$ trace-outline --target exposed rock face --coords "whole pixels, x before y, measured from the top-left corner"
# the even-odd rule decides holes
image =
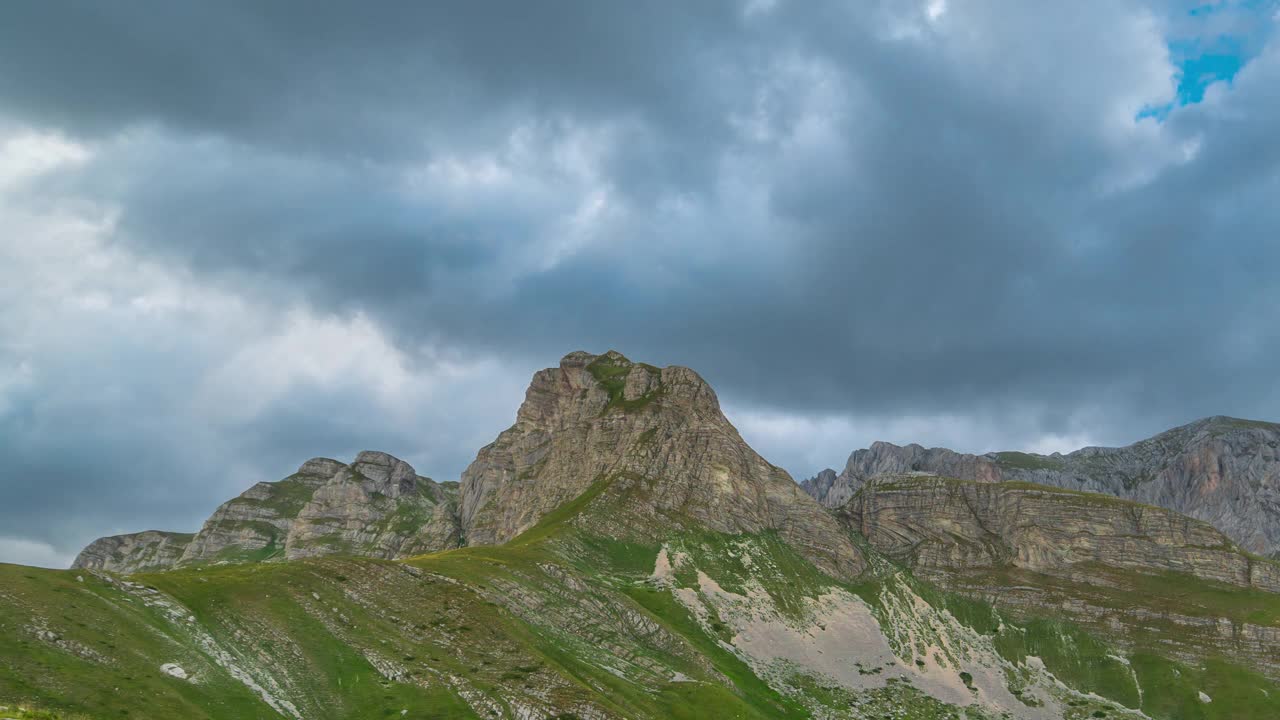
[[[1180,572],[1211,581],[1280,593],[1280,566],[1242,553],[1228,538],[1207,524],[1165,509],[1107,497],[1021,483],[980,483],[937,477],[904,477],[880,476],[866,483],[859,493],[836,513],[854,529],[862,533],[875,548],[923,573],[1009,566],[1052,574],[1068,571],[1088,562],[1147,573]]]
[[[384,453],[361,452],[351,466],[338,471],[328,482],[317,489],[291,525],[286,542],[286,557],[290,559],[336,553],[385,558],[404,557],[458,546],[460,536],[457,512],[457,485],[452,483],[443,485],[416,474],[409,464]]]
[[[1231,657],[1273,678],[1280,678],[1280,629],[1260,608],[1275,604],[1264,593],[1280,593],[1280,564],[1248,555],[1212,526],[1168,510],[1118,499],[1019,482],[987,483],[921,476],[879,476],[866,482],[858,494],[835,513],[847,526],[862,533],[874,548],[945,587],[1028,617],[1064,617],[1118,642],[1149,646],[1154,631],[1160,650],[1192,664],[1212,655]],[[1258,613],[1238,612],[1252,603]],[[1221,602],[1236,593],[1240,601]]]
[[[187,534],[158,531],[146,531],[138,533],[99,538],[82,550],[73,562],[72,568],[92,569],[126,573],[151,571],[168,568],[175,564],[193,538],[193,534]]]
[[[980,456],[910,445],[903,447],[881,442],[852,454],[843,472],[831,482],[808,481],[804,488],[827,507],[840,507],[867,479],[878,475],[920,472],[980,481],[1021,480],[1069,489],[1108,494],[1170,509],[1210,523],[1249,551],[1272,555],[1280,551],[1280,425],[1213,416],[1122,448],[1089,447],[1067,454],[1041,455],[1013,452],[992,453]]]
[[[836,508],[842,506],[860,489],[867,479],[883,475],[909,475],[914,474],[935,475],[994,482],[1002,479],[999,467],[987,457],[959,453],[943,448],[925,448],[917,444],[903,446],[877,441],[870,448],[856,450],[850,456],[843,471],[838,475],[831,469],[824,470],[815,477],[802,483],[802,488],[826,507]]]
[[[438,483],[416,474],[410,465],[384,452],[361,452],[350,466],[328,458],[309,459],[295,473],[280,481],[259,483],[218,508],[195,536],[152,532],[99,539],[84,550],[74,566],[126,573],[208,563],[277,560],[326,554],[350,554],[391,559],[459,546],[460,528],[457,516],[458,483]]]
[[[237,497],[221,505],[205,523],[180,560],[183,565],[218,561],[261,560],[279,556],[284,550],[285,542],[295,518],[317,489],[346,467],[343,463],[325,458],[315,458],[304,463],[295,473],[280,481],[258,483]]]
[[[356,474],[367,492],[380,494],[392,498],[396,498],[414,493],[419,480],[423,480],[409,464],[386,453],[373,451],[365,451],[358,454],[350,469]]]
[[[258,484],[217,509],[189,545],[147,562],[147,567],[288,559],[335,553],[394,558],[471,544],[502,544],[532,527],[547,514],[579,498],[594,511],[574,520],[612,537],[656,539],[674,529],[707,529],[729,533],[775,532],[822,569],[838,577],[851,578],[863,571],[863,558],[842,527],[783,472],[751,450],[721,412],[715,393],[694,371],[681,367],[660,368],[632,362],[614,351],[600,356],[578,351],[565,357],[559,367],[536,373],[514,425],[481,450],[459,484],[440,484],[418,475],[410,465],[385,453],[361,452],[350,466],[326,458],[311,459],[283,481]],[[114,570],[134,567],[134,541],[116,541]]]
[[[730,533],[774,531],[821,568],[839,577],[854,577],[864,568],[861,555],[833,520],[782,471],[753,452],[723,415],[714,392],[694,371],[681,367],[658,368],[630,361],[613,351],[600,356],[578,351],[565,356],[558,367],[536,373],[514,425],[481,451],[462,477],[462,522],[467,545],[503,543],[526,531],[553,510],[591,490],[590,505],[601,510],[584,518],[598,531],[617,536],[650,538],[670,528],[689,526]]]
[[[825,506],[834,508],[842,505],[852,497],[852,492],[846,487],[836,488],[838,476],[835,470],[828,468],[821,471],[816,475],[801,482],[801,488],[808,494],[821,502]]]

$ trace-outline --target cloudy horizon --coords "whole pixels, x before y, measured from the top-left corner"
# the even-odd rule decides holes
[[[512,422],[530,375],[573,350],[618,350],[638,361],[692,366],[714,386],[730,419],[760,453],[801,480],[879,439],[982,453],[1005,448],[1047,452],[1129,443],[1209,414],[1280,420],[1274,361],[1280,346],[1280,38],[1280,2],[1087,2],[1058,5],[943,0],[885,0],[867,3],[743,0],[699,3],[384,4],[373,10],[335,3],[10,3],[0,9],[0,562],[64,566],[94,537],[146,529],[194,531],[217,505],[258,481],[279,479],[312,455],[349,459],[362,448],[390,451],[437,480],[454,480],[479,449]]]

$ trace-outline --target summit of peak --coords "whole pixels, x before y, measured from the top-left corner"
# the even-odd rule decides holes
[[[408,466],[408,463],[393,455],[382,451],[369,450],[365,450],[358,453],[352,464],[365,464],[384,467],[394,467],[402,464]]]
[[[1184,427],[1206,427],[1236,429],[1253,429],[1280,430],[1280,424],[1272,422],[1221,415],[1215,415],[1195,421]]]
[[[557,366],[534,373],[521,414],[541,416],[553,406],[558,407],[566,403],[589,416],[612,410],[636,410],[647,406],[650,401],[661,399],[672,402],[711,401],[710,405],[718,410],[718,400],[706,381],[691,369],[676,365],[661,367],[646,363],[633,361],[619,351],[611,349],[600,355],[578,349],[564,356]]]
[[[610,349],[597,359],[602,359],[619,364],[631,364],[631,361],[627,357],[617,350]]]
[[[582,350],[575,350],[562,357],[559,363],[560,368],[575,367],[584,367],[592,362],[598,357],[596,354]]]
[[[631,361],[615,350],[598,355],[578,351],[565,356],[560,366],[535,373],[514,425],[481,451],[461,477],[461,523],[469,545],[503,544],[535,526],[556,509],[583,497],[574,524],[615,538],[648,541],[672,531],[696,528],[727,533],[755,533],[773,529],[823,570],[837,577],[855,577],[865,566],[860,553],[820,507],[805,495],[791,478],[753,451],[724,415],[712,387],[696,371],[677,365],[662,367]]]
[[[560,368],[580,368],[595,364],[600,364],[616,366],[629,366],[635,364],[622,353],[611,348],[602,354],[598,354],[583,350],[575,350],[562,357],[559,363]]]
[[[295,474],[304,475],[312,475],[326,478],[331,477],[341,470],[347,467],[345,463],[326,457],[314,457],[301,464]]]
[[[387,453],[379,451],[361,451],[351,465],[351,469],[373,483],[372,489],[392,497],[398,497],[403,494],[411,493],[416,486],[418,477],[414,468],[408,463]]]

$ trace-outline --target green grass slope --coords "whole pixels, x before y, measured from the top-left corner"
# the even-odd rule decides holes
[[[464,548],[394,562],[345,557],[187,569],[122,578],[101,574],[0,565],[0,706],[28,708],[16,717],[115,718],[715,718],[1011,718],[1042,711],[1045,697],[1061,705],[1061,718],[1134,717],[1137,708],[1154,718],[1280,718],[1280,687],[1219,657],[1192,664],[1172,661],[1151,648],[1125,649],[1107,644],[1104,633],[1050,619],[1006,616],[983,601],[942,593],[876,557],[876,571],[859,584],[840,583],[822,574],[774,534],[729,536],[674,527],[652,543],[620,541],[597,532],[609,502],[602,482],[505,546]],[[814,609],[835,596],[873,616],[894,656],[857,670],[867,685],[856,689],[802,663],[764,662],[745,637],[754,612],[801,638],[826,630]],[[1189,600],[1246,616],[1271,610],[1255,598],[1197,593]],[[932,680],[951,681],[973,704],[964,709],[930,696]],[[1013,710],[996,712],[982,702],[996,691],[1017,699]],[[678,558],[665,578],[654,578],[660,552]],[[1046,672],[1080,693],[1045,683]],[[182,667],[185,679],[162,671],[168,663]]]

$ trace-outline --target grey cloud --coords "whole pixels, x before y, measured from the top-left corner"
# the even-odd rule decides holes
[[[100,336],[85,339],[95,346],[58,368],[56,356],[40,357],[43,377],[7,399],[20,410],[0,416],[0,455],[6,465],[0,483],[0,522],[8,536],[40,539],[67,555],[97,535],[148,528],[194,530],[214,506],[258,481],[280,479],[307,457],[322,456],[349,459],[362,449],[385,449],[413,462],[420,472],[451,481],[514,413],[527,370],[498,367],[498,377],[460,378],[438,392],[410,397],[420,403],[407,408],[377,396],[359,381],[296,381],[260,411],[225,416],[196,397],[207,382],[210,358],[187,346],[165,354],[127,341]],[[497,397],[476,401],[477,388],[491,389]],[[214,397],[214,402],[232,404],[241,399]]]
[[[0,72],[0,92],[42,122],[97,135],[139,122],[159,121],[181,131],[231,137],[257,144],[339,156],[405,157],[484,138],[486,131],[544,107],[584,115],[638,114],[664,125],[686,125],[707,119],[697,108],[705,102],[705,88],[689,86],[699,58],[719,50],[705,41],[738,24],[736,3],[643,3],[602,8],[567,1],[513,5],[506,3],[385,3],[375,13],[353,3],[224,3],[197,7],[145,2],[110,9],[88,2],[53,7],[37,3],[10,5],[0,26],[0,55],[7,70]],[[655,65],[683,65],[687,71],[677,76],[652,72]]]
[[[952,3],[934,28],[918,3],[784,3],[753,18],[740,3],[398,5],[375,12],[329,4],[117,7],[34,4],[5,7],[0,23],[0,100],[12,121],[61,131],[92,146],[93,159],[27,185],[24,200],[118,209],[108,247],[189,274],[192,281],[242,299],[251,318],[299,305],[319,315],[369,316],[424,374],[423,345],[502,363],[505,388],[569,350],[617,348],[637,358],[699,368],[772,449],[774,461],[810,465],[814,450],[791,449],[758,417],[850,418],[849,449],[903,416],[943,418],[920,432],[987,445],[1053,435],[1122,443],[1210,413],[1280,418],[1270,359],[1278,348],[1274,193],[1280,170],[1273,131],[1280,105],[1276,41],[1250,36],[1260,53],[1231,85],[1140,129],[1130,123],[1144,104],[1172,97],[1164,41],[1189,31],[1182,6],[1104,3],[1060,6],[1049,19],[1009,5]],[[190,456],[238,454],[270,476],[302,455],[390,445],[424,463],[456,470],[466,455],[431,444],[450,408],[420,408],[409,427],[360,402],[361,384],[300,383],[236,429],[216,428],[168,449],[137,477],[110,476],[133,493],[105,515],[126,518],[126,505],[170,508],[152,496]],[[86,496],[92,467],[128,467],[139,437],[179,439],[187,424],[169,386],[141,387],[157,363],[192,368],[167,382],[202,382],[207,347],[169,364],[148,345],[123,343],[121,354],[96,358],[101,380],[135,388],[138,418],[167,407],[154,425],[136,419],[107,430],[75,426],[72,416],[109,417],[118,399],[87,413],[79,400],[54,413],[43,402],[91,356],[33,360],[51,382],[11,401],[7,423],[26,423],[0,452],[32,475],[64,479]],[[213,470],[173,489],[172,512],[193,515],[226,489],[182,493],[228,473]],[[15,508],[54,507],[47,491],[0,483]],[[502,427],[497,406],[454,437],[471,441]],[[40,445],[54,419],[70,427],[53,448]],[[450,180],[451,162],[479,178]],[[948,421],[983,428],[968,433],[944,429]]]

